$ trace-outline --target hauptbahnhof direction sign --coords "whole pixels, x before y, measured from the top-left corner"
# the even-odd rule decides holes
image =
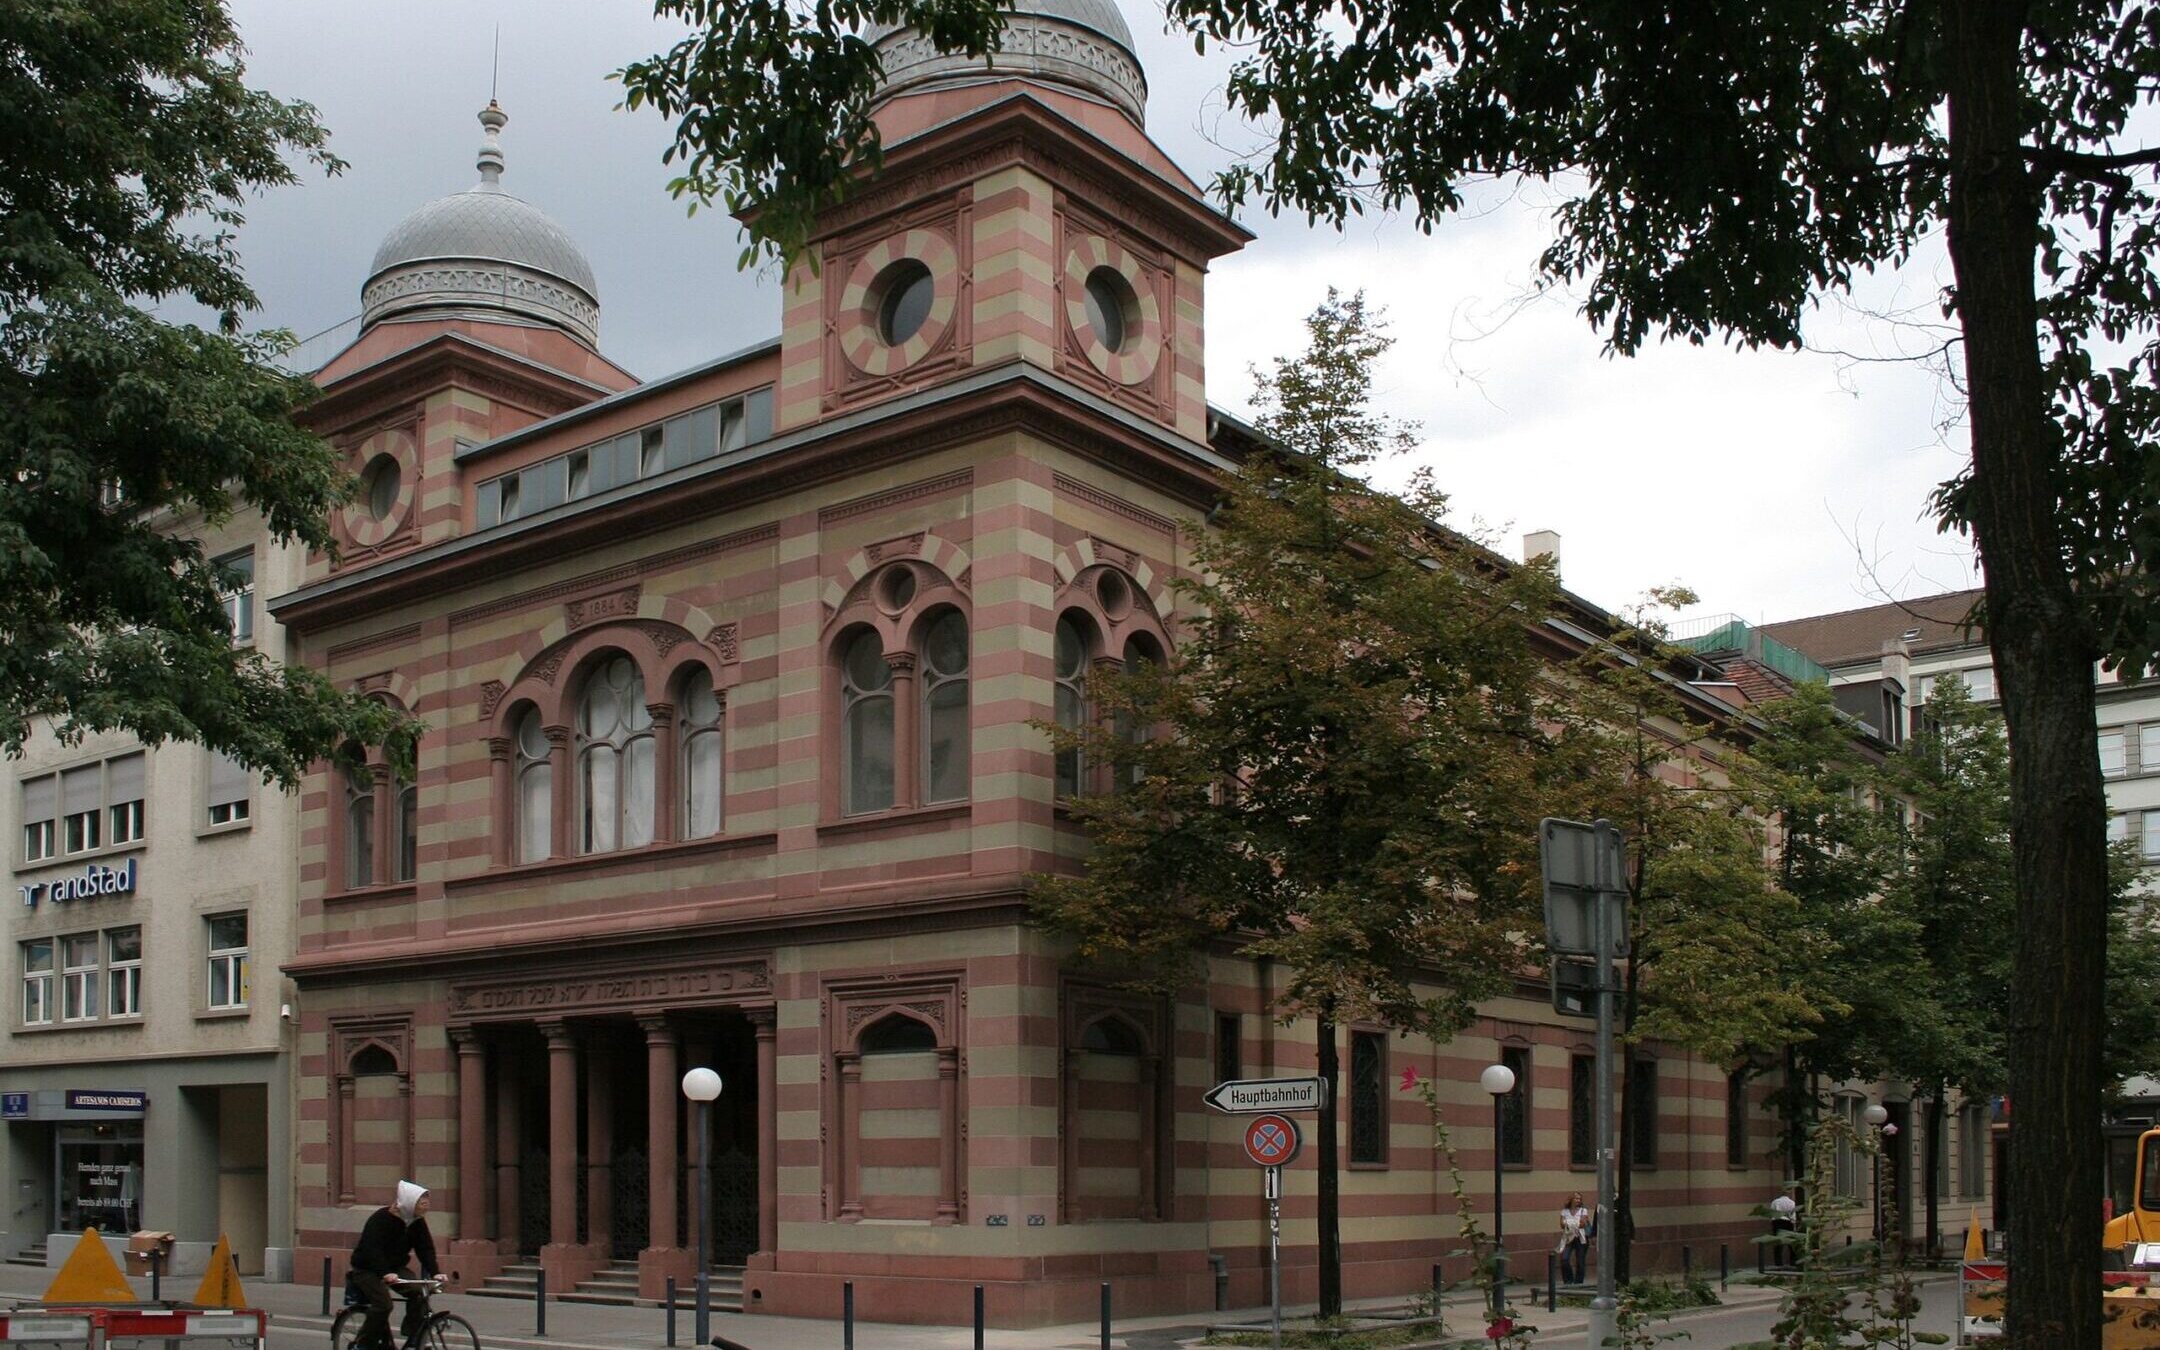
[[[1317,1077],[1251,1080],[1231,1080],[1220,1083],[1203,1096],[1204,1103],[1217,1110],[1229,1114],[1253,1114],[1290,1111],[1320,1111],[1326,1103],[1326,1081]]]

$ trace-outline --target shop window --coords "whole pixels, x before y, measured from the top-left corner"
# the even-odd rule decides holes
[[[545,860],[552,855],[553,768],[549,743],[537,709],[528,707],[517,721],[513,741],[515,758],[517,862],[528,863]]]
[[[924,741],[924,802],[960,801],[969,795],[971,784],[969,666],[970,644],[967,620],[956,610],[946,610],[932,621],[923,637],[922,682]]]
[[[1659,1142],[1658,1062],[1654,1059],[1640,1058],[1631,1063],[1630,1109],[1633,1118],[1632,1156],[1637,1167],[1654,1167],[1658,1164]]]
[[[229,553],[213,560],[212,565],[217,574],[229,628],[236,643],[252,642],[255,587],[255,565],[253,551],[249,548]],[[387,513],[378,513],[378,520]]]
[[[1086,679],[1092,642],[1080,616],[1069,614],[1057,621],[1054,640],[1054,717],[1058,728],[1076,732],[1087,726],[1088,716]],[[1078,796],[1083,790],[1085,765],[1082,748],[1076,745],[1058,748],[1055,761],[1056,791],[1059,796]]]
[[[68,935],[60,939],[61,953],[61,1016],[63,1023],[93,1020],[99,1016],[101,1004],[99,946],[99,935],[95,933]]]
[[[25,1025],[50,1025],[54,1020],[55,946],[50,939],[23,943],[21,947],[23,978],[22,1020]]]
[[[214,1010],[244,1009],[249,1003],[249,934],[247,913],[239,913],[208,918],[208,1007]]]
[[[348,888],[363,888],[375,884],[375,822],[376,800],[374,777],[365,766],[347,768],[344,772],[344,802],[346,881]]]
[[[1528,1167],[1531,1162],[1531,1138],[1528,1106],[1531,1076],[1531,1057],[1527,1047],[1509,1046],[1501,1048],[1500,1061],[1515,1074],[1513,1088],[1500,1101],[1501,1136],[1499,1144],[1503,1165]]]
[[[1726,1087],[1726,1158],[1728,1167],[1741,1168],[1749,1165],[1748,1075],[1745,1070],[1733,1070],[1728,1076]]]
[[[249,821],[251,815],[251,776],[243,765],[225,754],[213,752],[210,757],[207,791],[207,825],[212,828],[236,825]]]
[[[1594,1167],[1596,1163],[1597,1131],[1596,1124],[1596,1069],[1594,1057],[1576,1053],[1570,1057],[1570,1074],[1569,1163],[1571,1167]]]
[[[844,647],[842,671],[842,754],[843,812],[857,814],[888,809],[893,805],[894,703],[891,690],[892,674],[876,632],[867,629],[857,633]]]
[[[115,1019],[141,1016],[142,972],[141,927],[106,930],[106,975],[109,1015]]]
[[[1352,1031],[1350,1041],[1350,1160],[1353,1164],[1384,1165],[1388,1160],[1386,1049],[1384,1037],[1376,1032]]]
[[[708,838],[721,832],[724,820],[724,753],[723,704],[707,669],[693,666],[684,679],[681,699],[681,747],[682,837],[688,839]]]
[[[585,683],[578,705],[577,742],[581,852],[596,853],[643,846],[653,839],[655,760],[651,716],[645,698],[643,677],[629,657],[617,655],[600,662]]]

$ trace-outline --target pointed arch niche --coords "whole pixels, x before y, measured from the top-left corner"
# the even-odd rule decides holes
[[[332,1155],[330,1173],[333,1204],[383,1204],[398,1180],[414,1174],[413,1088],[410,1017],[333,1019],[330,1029],[331,1078],[329,1137]]]
[[[1165,1162],[1168,1016],[1162,1000],[1068,982],[1062,997],[1061,1210],[1065,1223],[1104,1220],[1158,1220],[1166,1215],[1169,1201]]]
[[[947,1225],[965,1222],[965,994],[962,973],[951,971],[827,984],[824,996],[823,1023],[827,1045],[823,1071],[825,1108],[823,1209],[827,1218],[846,1222],[899,1219]]]

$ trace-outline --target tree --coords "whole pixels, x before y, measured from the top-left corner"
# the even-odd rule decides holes
[[[1783,1047],[1805,1041],[1824,1020],[1850,1011],[1813,978],[1824,945],[1767,867],[1766,819],[1733,781],[1751,731],[1740,717],[1709,718],[1675,692],[1685,681],[1673,676],[1690,655],[1669,644],[1662,610],[1694,602],[1692,593],[1674,587],[1650,593],[1606,640],[1590,648],[1572,667],[1551,751],[1564,765],[1554,775],[1554,814],[1614,821],[1625,833],[1629,953],[1618,1009],[1620,1038],[1629,1047],[1654,1041],[1685,1048],[1705,1060],[1749,1075]],[[1637,1082],[1632,1072],[1621,1076],[1616,1209],[1618,1232],[1616,1280],[1630,1278]]]
[[[1272,146],[1217,179],[1223,197],[1339,224],[1368,206],[1409,212],[1428,229],[1460,205],[1463,181],[1494,174],[1551,180],[1565,199],[1539,266],[1549,280],[1585,286],[1584,315],[1624,355],[1654,336],[1797,347],[1809,305],[1943,232],[1955,282],[1944,295],[1968,403],[1972,462],[1935,500],[1945,527],[1971,533],[1985,567],[1987,624],[2009,729],[2017,903],[2010,1072],[2020,1125],[2011,1142],[2012,1239],[2022,1256],[2006,1323],[2013,1344],[2095,1350],[2099,1336],[2100,1095],[2107,901],[2103,788],[2092,751],[2092,662],[2106,656],[2135,671],[2160,658],[2160,605],[2152,563],[2160,504],[2145,463],[2160,408],[2160,203],[2151,176],[2160,148],[2120,148],[2133,116],[2160,98],[2160,19],[2125,0],[1767,0],[1746,4],[1587,4],[1569,0],[1341,5],[1334,0],[1164,0],[1171,25],[1240,52],[1226,87],[1228,109],[1273,132]],[[912,23],[945,52],[995,45],[1002,0],[659,0],[695,30],[671,52],[621,71],[630,101],[676,118],[677,193],[757,208],[750,247],[793,257],[821,205],[848,191],[855,166],[875,161],[875,54],[851,32],[861,20]]]
[[[1179,585],[1196,610],[1167,666],[1094,681],[1095,726],[1054,728],[1059,747],[1105,769],[1105,790],[1068,803],[1092,841],[1081,872],[1039,880],[1035,910],[1048,927],[1071,937],[1078,957],[1127,984],[1170,992],[1190,985],[1211,950],[1274,963],[1287,974],[1276,1011],[1316,1020],[1321,1077],[1336,1079],[1336,1027],[1355,1017],[1446,1039],[1529,966],[1523,938],[1535,928],[1535,833],[1547,684],[1527,627],[1555,602],[1549,570],[1506,567],[1431,523],[1440,501],[1421,488],[1407,502],[1368,487],[1354,474],[1408,442],[1408,431],[1369,409],[1372,364],[1388,343],[1361,299],[1332,296],[1308,321],[1309,349],[1260,379],[1258,428],[1267,439],[1223,485],[1224,507],[1195,544],[1196,577]],[[1321,1311],[1341,1310],[1333,1110],[1319,1120]]]
[[[247,193],[297,180],[285,154],[336,170],[310,106],[280,101],[244,85],[240,41],[221,0],[31,0],[0,9],[0,320],[0,749],[17,755],[34,725],[49,721],[63,741],[120,728],[153,745],[173,737],[203,742],[289,785],[314,761],[350,740],[383,744],[401,724],[390,711],[233,643],[221,599],[224,578],[175,523],[220,522],[242,508],[259,511],[275,538],[330,549],[326,515],[348,489],[329,448],[290,420],[314,387],[273,367],[281,335],[242,335],[239,318],[258,304],[241,273],[232,238]],[[217,332],[158,318],[153,306],[190,300],[218,315]]]

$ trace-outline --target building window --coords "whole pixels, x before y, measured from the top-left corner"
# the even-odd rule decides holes
[[[418,793],[416,785],[406,785],[400,789],[396,797],[396,853],[394,879],[401,882],[411,881],[416,878],[417,856]]]
[[[2130,813],[2118,813],[2109,815],[2107,827],[2107,842],[2111,846],[2129,841],[2131,837],[2134,818]]]
[[[1984,666],[1957,672],[1965,684],[1970,698],[1978,702],[1990,701],[1995,698],[1995,683],[1992,668]]]
[[[1654,1167],[1658,1165],[1659,1147],[1659,1116],[1657,1060],[1645,1058],[1632,1061],[1630,1101],[1633,1128],[1632,1135],[1632,1158],[1637,1167]]]
[[[1350,1073],[1350,1161],[1354,1164],[1386,1164],[1387,1158],[1386,1083],[1385,1044],[1381,1033],[1353,1031],[1351,1035]]]
[[[581,814],[580,849],[587,854],[642,846],[652,841],[655,769],[652,723],[641,674],[629,657],[617,656],[605,660],[586,682],[578,710],[578,780]]]
[[[717,835],[723,827],[724,771],[723,705],[708,670],[694,666],[684,679],[682,699],[681,755],[682,795],[682,837],[689,840]]]
[[[1500,1138],[1498,1142],[1502,1163],[1511,1166],[1529,1166],[1531,1162],[1531,1140],[1528,1110],[1531,1072],[1531,1055],[1526,1047],[1508,1046],[1501,1048],[1499,1061],[1514,1073],[1514,1087],[1500,1099]]]
[[[1592,1167],[1596,1165],[1597,1130],[1596,1125],[1596,1078],[1594,1057],[1577,1054],[1570,1058],[1569,1163],[1571,1167]]]
[[[1078,617],[1067,614],[1056,625],[1054,644],[1054,714],[1056,725],[1063,730],[1078,731],[1087,724],[1086,680],[1088,655],[1091,645]],[[1056,791],[1059,796],[1073,796],[1082,793],[1084,765],[1082,750],[1076,745],[1058,749],[1055,761]]]
[[[2127,772],[2127,752],[2126,733],[2121,730],[2100,732],[2097,737],[2098,754],[2101,770],[2105,777],[2120,777]]]
[[[2160,724],[2142,726],[2139,730],[2139,751],[2141,772],[2149,773],[2160,772]]]
[[[1968,1199],[1983,1199],[1987,1193],[1986,1186],[1987,1145],[1990,1131],[1985,1104],[1978,1102],[1965,1102],[1958,1111],[1959,1140],[1959,1178],[1961,1195]]]
[[[969,668],[969,633],[966,618],[956,610],[947,610],[930,624],[923,642],[924,801],[929,802],[961,801],[969,795],[971,783]]]
[[[347,887],[355,889],[375,884],[375,828],[376,798],[373,774],[366,766],[345,769],[345,846]]]
[[[516,824],[517,860],[521,863],[538,862],[551,856],[553,784],[550,746],[537,709],[527,708],[518,720],[514,737],[517,816]]]
[[[2160,810],[2148,810],[2142,813],[2142,841],[2141,850],[2143,858],[2149,862],[2160,861]]]
[[[1750,1164],[1749,1126],[1748,1075],[1743,1069],[1729,1073],[1726,1088],[1726,1159],[1728,1167],[1743,1168]]]
[[[100,1005],[99,934],[90,933],[62,937],[61,942],[61,1015],[64,1022],[86,1021],[98,1018]]]
[[[1241,1018],[1236,1013],[1217,1013],[1216,1018],[1216,1077],[1218,1082],[1234,1081],[1242,1077],[1241,1038]]]
[[[22,816],[24,837],[23,855],[25,863],[34,863],[53,857],[57,851],[57,828],[58,784],[56,775],[47,774],[21,783]]]
[[[101,816],[102,765],[90,765],[60,774],[62,817],[62,834],[64,851],[72,853],[100,848],[102,841]]]
[[[214,559],[212,565],[217,572],[229,628],[236,643],[252,641],[253,627],[255,583],[255,567],[252,549],[243,549]]]
[[[894,724],[891,671],[875,631],[863,630],[846,645],[842,672],[843,728],[842,769],[844,813],[855,814],[891,808],[894,798],[893,762]]]
[[[109,1015],[115,1019],[141,1016],[142,955],[140,926],[106,930],[106,966]]]
[[[1863,1100],[1855,1095],[1837,1098],[1832,1109],[1845,1126],[1845,1132],[1840,1134],[1835,1158],[1834,1183],[1836,1195],[1856,1199],[1860,1194],[1861,1153],[1858,1142],[1865,1134]]]
[[[54,944],[50,939],[22,943],[23,990],[22,1019],[25,1025],[48,1025],[54,1020]]]
[[[212,917],[208,921],[208,1007],[214,1010],[229,1010],[247,1007],[249,1000],[249,959],[248,916],[244,913]]]
[[[210,756],[207,792],[207,822],[210,827],[237,825],[251,818],[250,776],[244,765],[222,753],[214,753]]]
[[[114,846],[141,841],[145,826],[145,807],[144,756],[135,753],[106,763],[107,843]]]
[[[1153,638],[1143,634],[1128,639],[1123,655],[1123,674],[1134,678],[1163,663],[1163,651]],[[1129,743],[1137,743],[1147,738],[1151,729],[1140,725],[1128,714],[1120,714],[1115,730],[1120,739]],[[1135,763],[1130,768],[1123,786],[1137,784],[1146,776],[1141,764]]]

